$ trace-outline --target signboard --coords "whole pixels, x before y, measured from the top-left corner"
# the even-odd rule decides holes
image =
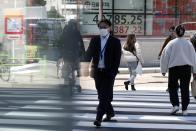
[[[82,35],[97,35],[99,31],[97,27],[97,23],[99,19],[99,15],[98,17],[99,11],[99,0],[83,0],[82,3],[83,7],[82,18],[82,23],[83,23],[81,27],[81,31]],[[108,18],[106,19],[112,20],[112,14],[111,16],[112,8],[112,0],[104,0],[103,3],[103,12],[104,16],[102,17]]]
[[[98,12],[96,11],[99,10],[99,0],[83,0],[82,2],[84,11]],[[103,3],[103,7],[104,11],[106,9],[109,10],[107,9],[112,9],[112,0],[104,0]]]
[[[127,35],[128,33],[139,34],[143,34],[144,32],[144,17],[143,15],[129,14],[115,14],[114,17],[114,30],[113,30],[115,35]]]
[[[130,34],[128,33],[133,33],[139,35],[144,35],[144,27],[145,23],[144,12],[144,0],[143,2],[136,0],[124,0],[122,1],[118,0],[114,0],[114,14],[112,14],[113,0],[104,0],[103,5],[103,18],[109,19],[113,24],[113,31],[114,35],[121,35],[119,36]],[[82,35],[97,35],[99,30],[97,28],[98,17],[99,11],[99,0],[84,0],[82,1],[83,7],[82,22],[81,31]],[[147,34],[152,34],[152,17],[147,17],[151,20],[150,21],[146,21]],[[149,9],[150,11],[153,6],[153,0],[149,0],[147,7],[148,11]]]
[[[144,33],[144,17],[143,15],[127,14],[114,14],[114,22],[113,20],[114,25],[113,30],[115,35],[127,35],[127,33],[142,34]],[[91,34],[96,35],[98,33],[98,29],[94,29],[97,28],[96,22],[97,24],[98,20],[98,14],[87,14],[89,15],[84,14],[83,17],[82,34],[85,35]],[[110,14],[104,14],[103,18],[104,17],[112,21],[112,15]]]
[[[5,34],[23,34],[23,28],[24,24],[23,21],[23,17],[22,15],[18,15],[17,17],[17,15],[13,15],[13,16],[12,16],[9,15],[5,16]]]

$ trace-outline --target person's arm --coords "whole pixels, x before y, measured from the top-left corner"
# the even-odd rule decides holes
[[[64,44],[65,40],[64,35],[64,33],[62,33],[58,41],[57,47],[58,47],[59,52],[59,56],[57,57],[62,58],[64,54],[64,47],[65,49]]]
[[[91,39],[91,40],[88,47],[86,53],[85,51],[84,61],[86,62],[90,62],[93,56],[94,50],[94,39]]]
[[[115,51],[114,55],[116,55],[112,58],[114,58],[114,66],[113,64],[114,68],[114,70],[117,74],[118,70],[120,64],[121,56],[122,51],[120,50],[122,49],[121,44],[119,39],[117,39],[116,42]]]
[[[79,50],[80,60],[83,61],[84,59],[85,52],[85,48],[83,40],[81,34],[79,32]]]
[[[167,47],[169,48],[164,48],[161,56],[160,62],[160,66],[162,75],[164,75],[164,77],[168,69],[169,62],[171,51],[171,47]]]

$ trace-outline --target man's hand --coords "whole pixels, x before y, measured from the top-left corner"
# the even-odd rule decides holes
[[[162,73],[163,76],[167,75],[165,74],[167,73]]]

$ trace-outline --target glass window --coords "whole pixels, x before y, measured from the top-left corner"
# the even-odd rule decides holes
[[[97,22],[98,22],[100,18],[99,13],[99,0],[82,0],[83,10],[81,17],[82,21],[81,32],[83,35],[97,35],[99,30],[98,30],[97,26]],[[112,0],[104,0],[103,3],[103,18],[106,18],[110,20],[111,22],[112,20],[112,13],[111,15],[112,9]]]
[[[194,0],[180,0],[177,4],[178,6],[179,14],[183,14],[181,15],[187,14],[191,15],[192,13],[196,12],[196,1]]]
[[[121,1],[117,0],[114,0],[114,16],[113,20],[114,26],[114,35],[118,35],[122,36],[126,35],[130,33],[133,33],[139,35],[144,35],[144,9],[145,3],[144,5],[144,0],[139,0],[141,1],[135,0],[125,0]]]
[[[144,0],[114,0],[114,6],[115,12],[120,13],[120,12],[123,13],[131,13],[129,12],[134,13],[144,13]]]
[[[182,0],[178,1],[174,0],[147,0],[145,4],[145,0],[104,0],[103,7],[103,13],[105,18],[110,19],[113,25],[113,31],[114,35],[123,36],[127,35],[127,33],[134,33],[138,35],[142,35],[163,36],[168,35],[168,28],[173,25],[177,25],[181,23],[188,22],[192,22],[196,21],[196,0]],[[99,0],[82,0],[83,9],[81,15],[83,23],[82,28],[82,34],[87,35],[93,35],[97,34],[97,30],[96,23],[99,19]],[[187,26],[188,28],[192,28],[194,26]]]
[[[117,35],[126,35],[130,33],[133,33],[139,35],[143,35],[144,33],[144,15],[140,14],[126,14],[118,13],[120,14],[115,13],[114,16],[114,34]]]
[[[177,4],[175,0],[153,0],[153,10],[154,8],[153,13],[158,14],[175,14],[176,12],[176,4]]]
[[[168,35],[170,26],[175,25],[176,21],[175,16],[171,15],[148,15],[147,18],[146,25],[147,23],[146,35],[158,36],[167,35]]]

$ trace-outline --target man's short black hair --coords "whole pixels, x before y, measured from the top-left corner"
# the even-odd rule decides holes
[[[110,28],[112,24],[110,21],[111,20],[105,19],[103,19],[99,21],[97,25],[98,25],[99,28],[100,24],[101,23],[106,23]]]

